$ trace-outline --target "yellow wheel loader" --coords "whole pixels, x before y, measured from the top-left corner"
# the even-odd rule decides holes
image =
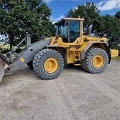
[[[31,43],[31,38],[29,34],[27,34],[25,38],[14,48],[9,52],[7,54],[4,59],[1,56],[1,63],[0,61],[1,67],[1,77],[0,77],[2,80],[2,76],[4,71],[4,65],[3,61],[5,62],[9,59],[9,65],[10,66],[5,69],[11,68],[13,66],[21,66],[25,64],[26,64],[31,68],[43,79],[47,80],[57,78],[60,74],[65,65],[70,64],[78,65],[82,67],[87,72],[95,74],[100,73],[104,71],[111,60],[111,57],[115,57],[118,56],[118,50],[110,50],[109,45],[109,41],[107,38],[103,37],[99,37],[91,36],[90,32],[89,31],[89,35],[84,35],[83,32],[83,25],[84,19],[82,18],[65,18],[63,19],[62,19],[56,23],[55,22],[56,30],[56,36],[54,37],[44,39],[32,44]],[[26,46],[19,54],[14,57],[13,56],[14,53],[23,41],[26,41]]]

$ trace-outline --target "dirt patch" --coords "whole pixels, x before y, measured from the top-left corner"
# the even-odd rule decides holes
[[[86,72],[81,69],[81,67],[67,66],[58,78],[53,80],[41,80],[38,75],[35,74],[33,70],[29,69],[29,67],[25,66],[19,68],[13,68],[10,73],[6,73],[3,79],[2,83],[0,83],[0,92],[1,90],[0,97],[0,120],[57,120],[119,120],[120,118],[120,66],[120,62],[116,61],[112,61],[111,63],[103,73],[99,74],[91,74]]]

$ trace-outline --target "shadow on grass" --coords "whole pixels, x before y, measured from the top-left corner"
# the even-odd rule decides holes
[[[120,56],[119,56],[115,58],[112,58],[112,60],[119,60],[120,62]]]

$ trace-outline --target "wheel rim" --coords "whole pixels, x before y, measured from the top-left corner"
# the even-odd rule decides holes
[[[58,68],[58,61],[54,58],[49,58],[45,61],[44,66],[44,68],[47,73],[54,73]]]
[[[102,67],[104,63],[104,59],[102,55],[97,55],[93,57],[93,62],[92,62],[94,67],[97,68],[98,68]]]

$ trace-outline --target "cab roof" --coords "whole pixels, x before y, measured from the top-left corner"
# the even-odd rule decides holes
[[[83,18],[77,17],[79,18],[64,18],[55,23],[56,24],[58,24],[65,20],[75,20],[84,21],[84,18]]]
[[[64,18],[62,19],[69,20],[75,20],[84,21],[84,18],[83,18],[77,17],[79,18]]]

